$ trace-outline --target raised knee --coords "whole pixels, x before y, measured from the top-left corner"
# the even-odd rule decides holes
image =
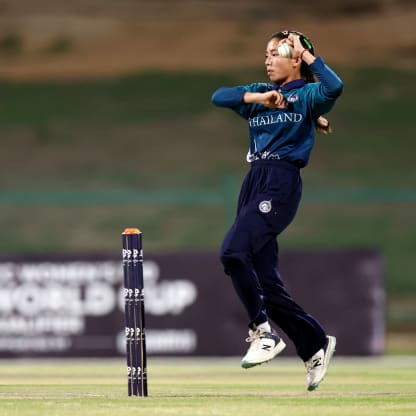
[[[224,269],[226,274],[230,274],[234,270],[237,268],[245,267],[247,263],[245,254],[243,253],[225,251],[221,253],[220,258],[222,265],[223,263]]]

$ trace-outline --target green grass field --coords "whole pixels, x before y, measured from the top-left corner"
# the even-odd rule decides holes
[[[335,357],[326,378],[317,391],[309,393],[305,387],[305,371],[301,362],[294,358],[279,358],[266,365],[248,370],[239,368],[239,358],[182,359],[176,358],[149,358],[149,398],[127,397],[126,378],[124,374],[124,359],[100,360],[0,361],[0,415],[5,416],[71,416],[76,415],[95,416],[122,416],[131,414],[151,416],[162,415],[263,415],[330,416],[412,415],[416,414],[416,361],[414,356],[392,356],[380,358],[351,358]]]

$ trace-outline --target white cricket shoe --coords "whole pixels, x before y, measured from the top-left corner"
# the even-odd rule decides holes
[[[284,349],[286,345],[282,339],[277,334],[257,328],[256,330],[249,330],[249,336],[245,341],[251,343],[250,347],[245,355],[242,359],[241,366],[246,369],[270,361]]]
[[[307,390],[311,391],[315,390],[323,379],[326,373],[331,359],[335,351],[336,343],[336,337],[327,335],[327,344],[309,359],[305,364],[307,371],[306,382],[307,380]]]

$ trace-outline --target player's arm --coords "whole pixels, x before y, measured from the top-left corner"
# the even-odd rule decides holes
[[[291,35],[287,38],[293,46],[294,54],[298,59],[302,59],[305,63],[309,65],[312,70],[318,78],[320,82],[319,88],[315,97],[315,114],[319,115],[315,122],[315,127],[317,132],[327,134],[332,133],[332,129],[328,120],[320,114],[326,114],[332,107],[334,102],[342,92],[343,88],[343,84],[342,81],[335,72],[325,65],[321,58],[316,58],[307,48],[306,50],[300,41],[299,36]]]
[[[275,90],[271,90],[263,93],[257,92],[246,92],[243,97],[243,102],[249,104],[261,104],[269,108],[284,108],[288,105],[284,95]]]
[[[221,87],[215,91],[212,95],[211,100],[214,104],[220,107],[235,108],[243,103],[243,97],[245,93],[245,89],[241,87]]]
[[[316,57],[307,49],[303,46],[298,35],[292,34],[288,35],[288,40],[289,44],[293,47],[294,53],[294,57],[297,58],[302,59],[306,64],[311,65],[316,59]]]
[[[328,66],[324,62],[321,57],[316,57],[307,49],[302,44],[299,36],[292,34],[287,38],[294,50],[294,57],[301,59],[307,64],[309,65],[312,71],[320,81],[318,100],[323,101],[327,100],[328,101],[336,100],[341,94],[343,89],[343,83],[339,76]]]

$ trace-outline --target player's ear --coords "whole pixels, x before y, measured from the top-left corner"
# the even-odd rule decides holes
[[[300,67],[302,63],[302,59],[299,57],[295,58],[292,59],[292,64],[293,68],[295,68]]]

